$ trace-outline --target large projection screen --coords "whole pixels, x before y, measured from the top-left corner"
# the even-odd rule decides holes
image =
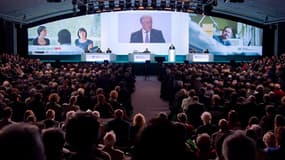
[[[29,51],[29,55],[78,55],[86,53],[94,53],[98,52],[98,47],[103,53],[109,48],[113,54],[128,55],[129,53],[142,52],[147,48],[152,53],[158,55],[167,55],[169,47],[172,43],[175,47],[177,55],[186,55],[190,53],[200,53],[209,50],[210,54],[224,56],[231,55],[262,56],[262,29],[246,24],[221,18],[202,15],[168,11],[121,11],[119,12],[109,12],[82,16],[65,19],[52,22],[32,27],[28,29]]]

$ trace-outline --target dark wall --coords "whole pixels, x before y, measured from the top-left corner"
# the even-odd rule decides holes
[[[13,39],[14,41],[13,32],[13,23],[2,19],[0,19],[0,53],[7,53],[11,54],[14,52]]]
[[[280,54],[285,53],[285,22],[281,23],[279,23],[278,28],[278,54]]]
[[[275,32],[276,26],[274,25],[267,25],[269,26],[265,26],[263,32],[263,56],[269,56],[274,55],[275,39]]]
[[[28,56],[28,35],[27,28],[23,26],[19,25],[16,25],[17,31],[17,53],[22,56]]]

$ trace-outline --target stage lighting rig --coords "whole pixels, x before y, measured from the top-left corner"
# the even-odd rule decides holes
[[[232,3],[243,3],[245,1],[243,0],[224,0],[225,3],[231,2]]]

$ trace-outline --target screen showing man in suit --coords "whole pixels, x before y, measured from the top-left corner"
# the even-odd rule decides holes
[[[152,28],[152,25],[153,21],[151,16],[149,15],[143,15],[140,19],[140,23],[142,27],[141,29],[137,31],[132,33],[130,39],[130,43],[165,43],[165,40],[162,31],[157,29]]]

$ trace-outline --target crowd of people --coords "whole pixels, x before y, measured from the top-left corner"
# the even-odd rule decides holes
[[[209,137],[207,141],[212,145],[209,149],[213,149],[218,157],[222,155],[219,150],[225,138],[238,130],[242,130],[245,135],[255,142],[258,153],[256,156],[263,156],[256,159],[282,159],[281,151],[282,147],[283,131],[285,123],[285,114],[284,110],[285,104],[285,55],[278,56],[266,57],[245,63],[237,63],[233,62],[225,64],[168,64],[162,65],[159,77],[161,84],[161,98],[169,102],[170,109],[169,120],[177,120],[177,115],[184,114],[187,119],[187,126],[190,126],[190,137],[198,142],[199,136],[206,133],[205,137]],[[240,144],[237,150],[246,146]],[[237,156],[229,159],[243,159]]]
[[[281,160],[285,156],[283,151],[285,146],[285,69],[284,56],[262,58],[252,62],[244,63],[216,64],[162,64],[159,76],[161,83],[161,98],[169,102],[170,113],[159,112],[156,117],[147,120],[142,113],[133,114],[131,95],[135,89],[135,77],[132,68],[129,64],[64,63],[60,64],[44,63],[36,59],[23,58],[16,55],[1,54],[0,91],[0,159],[7,160],[25,159],[34,160],[122,160],[126,159],[139,160],[208,160],[212,159],[221,160]]]

